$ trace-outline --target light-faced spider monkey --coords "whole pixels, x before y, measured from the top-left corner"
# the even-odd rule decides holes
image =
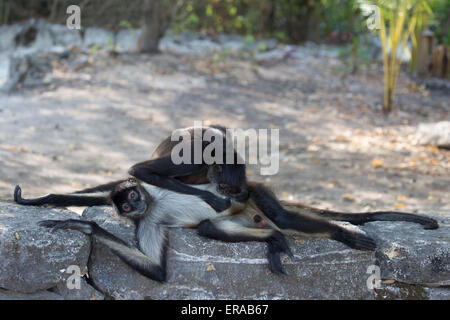
[[[128,172],[135,177],[125,180],[117,181],[69,194],[51,194],[37,199],[25,199],[21,197],[21,189],[17,185],[13,196],[17,203],[25,205],[87,206],[100,205],[112,205],[118,214],[131,219],[135,222],[138,247],[132,247],[91,221],[77,220],[51,220],[41,221],[40,225],[55,229],[75,229],[89,235],[95,240],[105,245],[126,263],[145,276],[158,281],[166,281],[167,227],[196,227],[200,235],[214,239],[230,242],[253,241],[267,242],[267,256],[270,270],[278,274],[285,274],[280,255],[285,254],[293,258],[291,251],[284,237],[285,234],[296,234],[325,237],[342,242],[352,248],[363,250],[373,250],[377,247],[374,240],[362,233],[351,231],[329,221],[334,220],[347,221],[358,226],[373,221],[408,221],[422,224],[425,229],[434,229],[439,227],[434,219],[418,215],[396,212],[372,212],[355,214],[335,212],[313,208],[297,203],[280,202],[273,193],[262,184],[246,182],[245,165],[235,164],[227,164],[173,165],[169,154],[174,146],[169,137],[158,146],[151,160],[134,165]],[[220,127],[208,128],[223,133],[224,129]]]

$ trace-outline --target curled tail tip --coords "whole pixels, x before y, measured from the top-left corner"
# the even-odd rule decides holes
[[[430,221],[424,224],[423,225],[423,229],[427,230],[431,230],[438,229],[439,227],[439,225],[437,221],[435,220],[430,218]]]
[[[431,230],[438,229],[439,227],[437,220],[428,216],[421,215],[417,215],[418,217],[418,219],[414,222],[416,222],[422,225],[423,229],[427,230]]]
[[[21,187],[18,185],[16,185],[14,191],[14,201],[17,203],[19,203],[22,198],[21,197]]]

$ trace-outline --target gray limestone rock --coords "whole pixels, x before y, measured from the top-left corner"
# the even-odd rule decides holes
[[[226,243],[201,237],[192,229],[169,229],[168,282],[161,283],[148,279],[132,269],[106,247],[94,241],[91,252],[89,238],[79,232],[67,230],[52,232],[35,224],[42,219],[55,219],[76,218],[92,220],[131,245],[136,245],[133,223],[116,215],[110,207],[94,207],[86,209],[81,218],[67,210],[20,206],[6,201],[0,201],[0,288],[4,289],[0,294],[0,299],[101,299],[105,298],[122,299],[404,299],[408,298],[429,299],[449,299],[449,238],[448,221],[439,220],[441,227],[436,230],[423,230],[420,225],[403,222],[377,222],[368,224],[361,229],[375,239],[379,248],[374,252],[353,250],[338,242],[326,239],[310,239],[290,238],[289,242],[295,257],[292,261],[284,256],[283,261],[288,276],[279,276],[271,273],[267,265],[265,244],[253,242],[241,243]],[[88,283],[82,277],[81,290],[67,290],[66,281],[69,275],[65,271],[69,265],[78,265],[85,273],[87,265],[89,279]],[[376,291],[368,285],[371,274],[367,270],[374,265],[380,267],[382,284]]]
[[[70,230],[61,230],[54,232],[46,228],[36,225],[39,221],[49,219],[60,219],[77,218],[78,214],[62,209],[52,209],[30,206],[22,206],[6,201],[0,201],[0,288],[23,293],[33,293],[54,287],[70,275],[65,272],[70,265],[78,265],[82,271],[86,269],[90,248],[90,240],[86,235]]]

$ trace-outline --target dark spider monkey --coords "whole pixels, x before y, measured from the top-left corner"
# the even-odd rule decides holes
[[[233,163],[228,163],[226,158],[227,154],[227,140],[226,128],[218,125],[211,125],[213,126],[199,128],[192,127],[179,130],[180,135],[186,134],[190,139],[191,155],[189,164],[174,164],[172,160],[172,152],[174,147],[180,143],[177,141],[172,141],[170,136],[161,142],[153,154],[150,160],[133,165],[129,171],[130,175],[146,183],[180,193],[198,196],[218,212],[221,212],[230,207],[230,199],[240,202],[246,201],[248,197],[245,165],[243,161],[239,162],[240,158],[233,148]],[[201,141],[201,149],[202,155],[208,145],[216,139],[222,139],[221,143],[223,148],[221,163],[206,164],[202,156],[201,163],[194,164],[195,142]],[[212,192],[201,190],[192,186],[198,184],[205,184],[214,182],[217,192],[228,197],[223,198],[216,195]],[[205,141],[206,133],[212,136],[211,141]],[[214,150],[211,155],[215,156]]]
[[[170,170],[162,172],[176,177],[167,179],[154,173],[156,163],[164,168],[163,163],[150,160],[132,167],[131,172],[151,180],[156,186],[131,178],[84,190],[68,195],[49,195],[35,199],[22,199],[20,186],[16,187],[14,198],[16,202],[27,205],[51,204],[68,206],[73,205],[95,205],[112,204],[118,213],[136,221],[138,248],[130,247],[124,242],[100,227],[94,222],[70,219],[63,221],[46,220],[41,225],[57,229],[75,229],[90,235],[108,247],[123,260],[142,274],[158,281],[165,281],[166,274],[167,227],[196,227],[200,235],[224,241],[265,241],[268,245],[269,268],[277,274],[284,273],[280,258],[282,253],[293,256],[282,234],[306,234],[310,236],[319,235],[339,241],[355,249],[374,250],[376,246],[374,240],[361,233],[351,231],[328,221],[330,219],[346,221],[358,225],[373,221],[409,221],[422,224],[426,230],[438,228],[437,222],[430,218],[417,215],[394,212],[374,212],[358,214],[340,213],[312,208],[296,203],[281,203],[263,184],[247,183],[244,176],[238,175],[242,185],[238,184],[223,173],[227,170],[218,170],[216,164],[197,168],[190,177],[188,170],[179,171],[184,173],[179,177]],[[216,197],[220,200],[230,198],[235,201],[219,214],[202,200],[206,198],[210,200]],[[194,186],[184,186],[183,181],[194,183],[210,183]],[[167,139],[157,149],[156,154],[162,147]],[[112,189],[108,197],[104,194]],[[92,195],[95,193],[103,193],[103,195]]]

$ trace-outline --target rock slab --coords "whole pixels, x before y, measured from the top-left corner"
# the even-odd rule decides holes
[[[391,223],[380,222],[366,225],[363,230],[375,239],[379,247],[376,252],[369,252],[353,250],[338,242],[326,239],[290,239],[290,245],[295,256],[294,262],[286,259],[284,263],[288,276],[276,276],[269,271],[265,255],[265,245],[261,243],[225,243],[199,237],[194,230],[180,229],[171,229],[169,233],[168,274],[168,283],[162,284],[152,281],[138,274],[105,248],[94,244],[89,266],[90,276],[95,286],[107,295],[115,299],[372,299],[413,297],[418,293],[410,288],[401,290],[386,285],[380,290],[369,290],[367,284],[369,276],[368,267],[372,265],[380,266],[382,278],[403,284],[445,286],[449,277],[448,270],[450,263],[448,259],[449,235],[448,227],[444,226],[437,230],[423,230],[419,225],[401,222]],[[87,219],[95,221],[128,242],[132,242],[132,228],[114,215],[109,208],[88,208],[83,214]],[[434,297],[438,291],[426,288],[421,290],[421,297],[425,299]],[[389,254],[391,247],[403,247],[403,256]],[[450,289],[439,289],[439,297],[450,297]]]
[[[91,251],[90,238],[76,231],[64,230],[52,232],[35,224],[40,220],[76,218],[92,220],[131,245],[135,245],[133,223],[116,215],[110,207],[94,207],[86,209],[81,217],[67,210],[19,206],[9,201],[0,201],[0,295],[1,299],[268,299],[450,299],[449,220],[440,217],[441,228],[434,230],[423,230],[420,225],[403,222],[378,222],[368,224],[361,229],[375,239],[379,248],[374,252],[353,250],[338,242],[326,239],[312,239],[290,238],[289,242],[295,257],[293,261],[283,257],[287,276],[278,276],[271,273],[267,265],[265,244],[253,242],[243,243],[226,243],[199,237],[194,229],[171,229],[169,233],[168,278],[167,283],[158,283],[140,275],[102,245],[94,242]],[[71,265],[78,265],[84,271],[87,265],[89,280],[82,278],[82,288],[78,291],[68,290],[66,284],[68,275],[64,271]],[[380,267],[381,287],[377,289],[369,288],[369,267],[374,265]]]
[[[440,147],[450,149],[450,121],[441,121],[434,123],[423,123],[419,125],[417,131],[416,136],[417,140],[417,144],[424,145],[434,145]]]
[[[0,201],[0,288],[23,294],[29,294],[53,288],[66,281],[70,274],[66,273],[67,268],[72,265],[79,266],[81,271],[86,271],[90,249],[90,239],[86,235],[70,230],[61,230],[53,232],[46,228],[36,225],[39,221],[49,219],[58,219],[79,218],[78,214],[62,209],[51,209],[29,206],[22,206],[5,201]]]

